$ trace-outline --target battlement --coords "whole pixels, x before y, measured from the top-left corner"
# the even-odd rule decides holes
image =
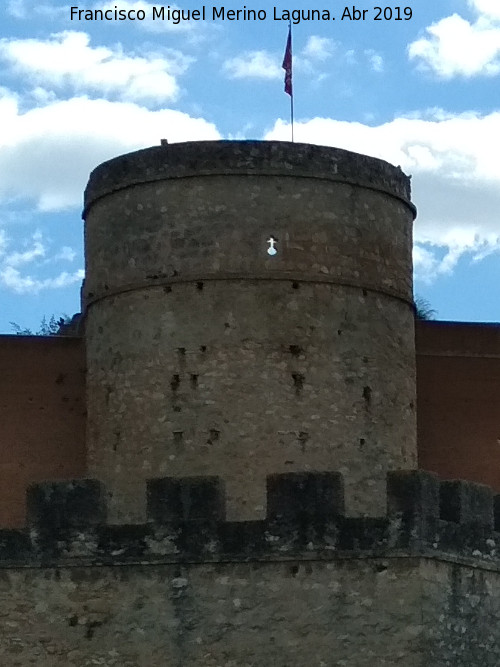
[[[150,480],[147,484],[147,523],[131,525],[106,525],[105,488],[95,480],[47,483],[32,486],[28,491],[28,522],[25,531],[0,530],[0,567],[27,567],[172,563],[269,561],[409,556],[434,557],[500,570],[500,497],[485,486],[463,481],[440,482],[436,475],[420,471],[389,472],[387,482],[387,515],[375,518],[345,517],[342,476],[334,472],[279,474],[267,478],[267,518],[261,521],[229,522],[225,520],[224,484],[217,477],[167,478]]]

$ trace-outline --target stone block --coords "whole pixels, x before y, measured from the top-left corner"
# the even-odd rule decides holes
[[[493,492],[491,488],[484,485],[462,480],[441,481],[440,490],[440,515],[443,520],[461,524],[472,524],[493,530]]]
[[[54,531],[62,529],[86,527],[104,523],[106,519],[106,508],[104,498],[103,486],[99,481],[90,479],[49,482],[31,485],[27,491],[27,525],[31,527],[37,527]]]
[[[417,516],[439,518],[439,480],[436,474],[418,470],[390,471],[387,476],[387,507],[388,515]]]

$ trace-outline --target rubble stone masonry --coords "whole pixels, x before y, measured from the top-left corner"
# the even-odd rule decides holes
[[[92,173],[85,198],[86,279],[84,293],[87,351],[88,462],[91,476],[104,480],[111,490],[110,511],[114,521],[143,520],[144,480],[155,475],[217,474],[227,484],[229,517],[244,519],[264,516],[266,475],[275,472],[339,469],[345,474],[349,512],[356,514],[381,512],[380,498],[387,470],[416,467],[415,367],[411,269],[411,228],[415,210],[409,200],[409,181],[403,173],[385,162],[332,148],[274,142],[197,142],[146,149],[105,163]]]

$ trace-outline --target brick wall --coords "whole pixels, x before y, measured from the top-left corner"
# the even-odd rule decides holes
[[[451,322],[419,322],[416,333],[417,361],[417,411],[419,468],[437,472],[443,478],[462,478],[487,484],[500,492],[500,325],[470,324]]]
[[[85,476],[85,427],[84,352],[82,339],[65,337],[25,337],[0,335],[0,526],[16,526],[24,524],[26,487],[30,482],[51,479],[63,479]]]

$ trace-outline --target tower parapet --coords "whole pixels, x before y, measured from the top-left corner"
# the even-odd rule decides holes
[[[379,515],[384,510],[386,472],[416,467],[414,347],[411,260],[412,221],[415,213],[407,177],[398,169],[382,161],[333,148],[275,142],[193,142],[146,149],[105,162],[92,173],[85,196],[86,283],[83,296],[86,324],[89,474],[104,481],[111,492],[109,511],[112,521],[126,522],[144,519],[144,480],[156,476],[214,475],[223,478],[228,493],[228,518],[260,518],[265,513],[265,477],[274,473],[341,470],[345,479],[347,513]]]
[[[295,473],[271,475],[266,479],[266,514],[264,519],[244,522],[226,520],[224,482],[216,477],[162,478],[147,480],[145,489],[147,512],[146,523],[123,526],[106,523],[106,488],[98,481],[90,479],[40,483],[29,487],[27,495],[28,515],[26,528],[21,530],[0,529],[0,568],[42,566],[151,564],[307,560],[334,561],[372,557],[424,557],[490,569],[500,574],[500,555],[497,548],[500,538],[500,495],[495,495],[490,487],[461,480],[439,481],[437,475],[420,471],[389,471],[384,490],[385,512],[378,517],[346,517],[343,475],[333,471],[320,473]]]

